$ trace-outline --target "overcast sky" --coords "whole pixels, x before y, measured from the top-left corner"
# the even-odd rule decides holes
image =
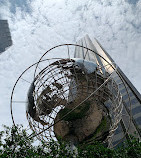
[[[141,93],[141,82],[140,84],[141,76],[141,0],[71,0],[0,0],[0,18],[8,20],[11,32],[13,42],[13,46],[8,49],[7,51],[0,55],[0,125],[2,124],[11,125],[10,106],[10,97],[13,85],[18,77],[22,72],[25,69],[30,65],[37,61],[44,52],[50,48],[59,44],[68,43],[74,43],[86,34],[89,34],[91,38],[96,38],[103,46],[116,62],[118,65]],[[20,97],[25,96],[24,90],[19,92],[18,91]],[[22,112],[23,105],[20,108]],[[18,118],[21,114],[19,112]]]

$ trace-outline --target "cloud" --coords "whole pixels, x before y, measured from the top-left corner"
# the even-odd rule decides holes
[[[133,5],[131,1],[126,1],[122,0],[116,1],[108,0],[82,0],[25,0],[27,1],[12,0],[6,1],[0,2],[0,17],[4,19],[8,19],[13,41],[13,46],[10,48],[0,56],[0,106],[2,110],[0,110],[0,115],[2,119],[0,119],[0,124],[4,124],[11,123],[9,105],[10,95],[15,81],[25,68],[37,61],[44,52],[53,46],[64,43],[74,43],[86,34],[90,34],[91,38],[95,37],[103,46],[112,57],[127,76],[133,83],[137,89],[141,92],[141,86],[140,82],[141,74],[141,66],[140,62],[141,56],[140,49],[141,51],[141,14],[140,10],[141,6],[141,0],[137,1]],[[20,99],[25,93],[23,90],[17,93]],[[17,104],[14,106],[21,106]],[[27,84],[24,85],[28,88]]]

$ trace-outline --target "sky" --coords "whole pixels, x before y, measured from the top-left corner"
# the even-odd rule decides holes
[[[141,94],[141,85],[140,81],[141,75],[141,43],[141,0],[65,0],[0,0],[0,19],[6,19],[8,20],[13,42],[13,45],[6,51],[0,55],[0,124],[10,125],[12,124],[10,112],[10,98],[12,89],[15,82],[21,73],[30,65],[38,61],[42,54],[46,52],[49,49],[59,44],[70,43],[74,43],[87,34],[92,38],[90,39],[96,38],[115,61],[117,64],[123,71]],[[22,104],[20,105],[16,104],[14,106],[17,124],[26,121],[21,117],[26,114],[23,111],[26,105]],[[26,83],[22,82],[20,89],[17,89],[16,94],[21,99],[26,97],[26,89],[29,85]]]

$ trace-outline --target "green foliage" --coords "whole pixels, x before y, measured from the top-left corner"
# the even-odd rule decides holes
[[[31,149],[31,145],[34,141],[33,139],[29,139],[25,129],[24,130],[22,126],[16,126],[16,127],[14,126],[10,128],[11,127],[3,126],[5,127],[5,131],[2,131],[2,133],[1,137],[4,136],[4,141],[1,140],[1,151],[0,156],[1,158],[6,157],[22,157],[30,155],[31,157],[34,152],[35,151]],[[22,153],[25,155],[21,156],[21,154]]]
[[[26,130],[21,127],[23,126],[10,127],[6,127],[5,125],[5,131],[1,131],[0,134],[0,158],[52,158],[74,158],[72,157],[81,158],[141,158],[141,142],[137,139],[131,136],[130,135],[131,139],[124,142],[121,146],[116,149],[110,149],[106,147],[104,147],[101,143],[97,142],[94,142],[94,143],[90,145],[86,144],[82,144],[76,147],[78,148],[77,152],[75,151],[70,151],[70,145],[60,140],[57,142],[53,141],[46,143],[48,142],[41,142],[41,144],[37,146],[33,145],[33,144],[35,140],[33,139],[29,139]]]
[[[124,158],[122,157],[128,158],[126,157],[131,158],[141,158],[141,142],[139,140],[132,136],[130,136],[130,139],[125,142],[119,147],[117,149],[115,155],[120,158]]]
[[[5,127],[5,131],[0,132],[0,158],[35,158],[52,158],[59,157],[57,158],[68,157],[72,157],[73,153],[70,152],[68,146],[66,143],[61,141],[57,142],[54,141],[48,142],[48,144],[44,142],[41,142],[41,144],[37,146],[33,145],[35,139],[29,139],[28,135],[25,129],[24,130],[22,126],[14,126],[10,128],[11,127],[3,126]],[[3,140],[2,142],[2,138],[3,136]]]
[[[73,121],[79,119],[83,119],[81,118],[85,117],[86,114],[90,107],[90,102],[88,101],[84,103],[69,114],[63,119],[66,121]],[[67,108],[65,108],[61,110],[60,111],[59,113],[61,118],[71,110]]]
[[[84,158],[88,158],[86,157],[91,158],[112,158],[114,155],[114,150],[104,147],[104,145],[99,142],[96,142],[90,145],[85,145],[79,148],[79,158],[81,157]]]

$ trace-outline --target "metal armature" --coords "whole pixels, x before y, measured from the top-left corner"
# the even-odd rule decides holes
[[[14,119],[13,110],[13,106],[15,106],[13,100],[13,96],[15,88],[20,79],[24,80],[23,77],[24,73],[28,71],[31,67],[35,66],[34,77],[30,85],[27,96],[27,100],[24,102],[27,102],[26,115],[30,128],[34,132],[33,136],[31,133],[30,137],[36,136],[40,140],[49,141],[52,139],[56,140],[56,135],[54,131],[55,125],[66,117],[79,107],[84,106],[84,102],[96,103],[100,109],[104,107],[104,111],[106,116],[107,114],[110,119],[110,126],[105,139],[104,138],[103,142],[108,142],[108,144],[112,144],[112,138],[116,129],[122,117],[122,112],[123,108],[122,97],[119,91],[118,85],[116,83],[113,78],[114,73],[118,73],[114,67],[115,71],[111,74],[106,73],[102,74],[101,67],[94,63],[84,60],[79,61],[74,58],[70,58],[70,52],[69,47],[81,47],[94,53],[96,53],[88,48],[81,46],[73,44],[63,44],[55,47],[46,52],[41,58],[38,62],[32,65],[23,72],[16,82],[13,89],[11,96],[11,111],[12,119],[15,126],[16,124]],[[47,53],[59,47],[67,47],[68,48],[66,53],[68,57],[64,58],[43,59]],[[70,109],[70,110],[63,114],[61,118],[57,119],[57,114],[66,107]],[[40,63],[44,63],[44,67],[40,68]],[[112,66],[111,64],[107,62],[107,65]],[[105,61],[107,60],[102,57]],[[38,67],[39,71],[37,72]],[[120,78],[122,79],[119,73]]]

